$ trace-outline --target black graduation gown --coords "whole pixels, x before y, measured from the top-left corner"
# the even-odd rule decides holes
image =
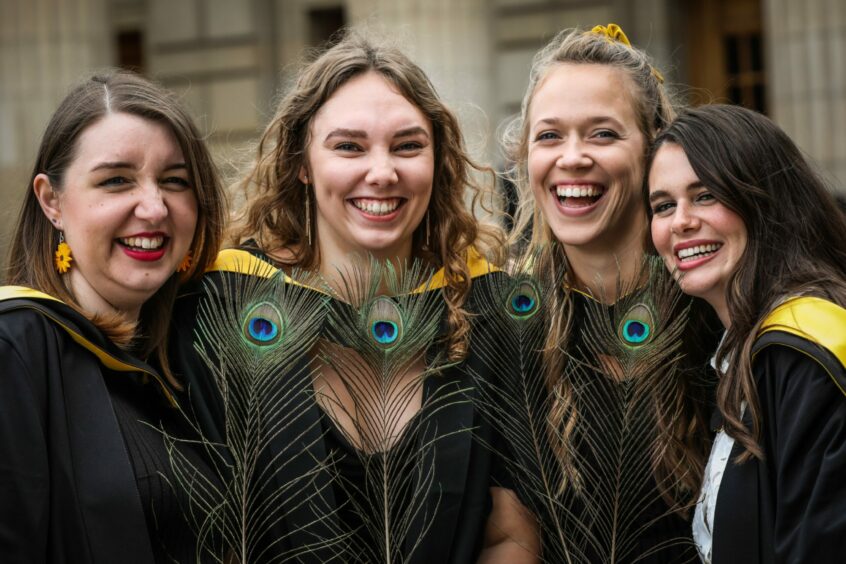
[[[735,443],[721,482],[714,516],[712,558],[715,564],[738,563],[832,563],[846,561],[846,396],[846,310],[819,298],[799,298],[787,302],[775,310],[763,325],[763,331],[754,345],[752,366],[761,410],[763,461],[754,459],[740,465],[733,461],[743,452],[739,443]]]
[[[636,523],[630,524],[644,527],[638,533],[635,544],[626,556],[617,561],[622,562],[636,562],[644,564],[677,564],[697,561],[696,550],[693,542],[690,521],[673,512],[662,497],[652,472],[644,472],[637,491],[624,492],[625,499],[653,500],[640,509]],[[686,357],[678,361],[688,370],[694,371],[703,381],[706,362],[704,351],[709,348],[698,343],[687,343],[691,340],[710,342],[716,346],[717,333],[704,326],[695,328],[689,326],[684,336]],[[614,318],[615,305],[603,305],[589,296],[578,291],[573,291],[575,332],[569,351],[576,359],[580,359],[580,353],[585,350],[583,335],[577,328],[588,316],[588,307],[595,311],[599,309],[605,310],[609,318]],[[611,416],[607,407],[595,405],[591,409],[582,411],[581,417]],[[600,562],[603,558],[590,552],[588,556],[590,562]],[[600,445],[608,443],[611,438],[593,437]],[[574,512],[584,511],[577,499],[573,503]],[[582,394],[594,402],[604,396],[594,397],[590,394]],[[651,452],[642,452],[644,461],[651,456]],[[587,489],[591,488],[592,484],[586,484]]]
[[[0,460],[0,560],[4,563],[96,563],[111,562],[153,564],[153,554],[135,476],[104,379],[139,372],[147,375],[166,397],[173,399],[171,391],[152,368],[115,347],[91,323],[62,302],[32,289],[8,286],[0,288]]]
[[[439,438],[422,465],[434,468],[434,484],[425,501],[425,511],[419,514],[405,542],[407,551],[414,542],[419,542],[410,563],[473,563],[482,549],[485,522],[491,506],[489,488],[495,484],[491,480],[493,456],[482,444],[494,444],[491,426],[473,407],[474,390],[468,367],[482,374],[488,371],[470,350],[467,360],[425,380],[423,398],[443,396],[464,390],[468,401],[454,402],[434,413],[427,428],[429,433],[437,433]],[[199,406],[198,419],[208,437],[222,439],[223,409],[218,390],[202,360],[197,355],[194,347],[197,313],[204,295],[202,287],[198,286],[184,292],[176,302],[170,357],[173,370],[186,384],[193,404]],[[295,492],[281,502],[286,505],[283,525],[287,533],[286,550],[312,545],[316,540],[333,538],[337,507],[330,472],[320,469],[308,487]],[[304,403],[306,412],[294,420],[274,442],[272,455],[286,462],[276,478],[279,484],[287,483],[314,471],[316,462],[326,459],[327,452],[320,425],[321,409],[312,399]],[[222,251],[216,263],[206,275],[203,283],[224,291],[234,291],[238,277],[254,275],[270,276],[279,270],[263,260],[263,255],[242,250]],[[485,260],[470,263],[474,286],[487,283],[491,277],[499,276]],[[325,562],[337,557],[334,549],[316,549],[299,559],[308,562]],[[430,281],[430,291],[437,291],[442,285],[443,273],[439,272]],[[308,378],[295,384],[305,390],[312,390],[312,381]],[[484,319],[474,319],[473,331],[484,330]],[[425,514],[434,515],[428,530],[424,525]],[[473,310],[472,294],[465,308]],[[302,286],[301,291],[320,292]],[[287,373],[297,373],[296,367]]]

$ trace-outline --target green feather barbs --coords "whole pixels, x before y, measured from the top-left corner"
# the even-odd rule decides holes
[[[647,306],[643,304],[636,304],[630,309],[622,319],[618,327],[618,334],[621,340],[627,347],[638,348],[647,344],[652,341],[655,331],[654,320],[651,312]]]
[[[279,341],[284,335],[284,324],[282,315],[277,307],[269,302],[262,302],[250,309],[248,313],[244,316],[243,329],[243,335],[248,342],[259,347],[264,347],[273,345]]]

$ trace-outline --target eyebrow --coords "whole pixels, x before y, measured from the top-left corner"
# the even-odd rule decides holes
[[[649,198],[649,202],[651,203],[661,198],[669,197],[669,193],[665,190],[657,190],[650,193]],[[685,190],[688,191],[704,188],[706,187],[701,181],[697,180],[686,187]]]
[[[368,137],[367,132],[363,130],[359,130],[343,128],[336,128],[327,134],[325,141],[326,141],[334,137],[338,137],[362,139],[366,139]],[[418,126],[412,126],[401,130],[394,133],[393,138],[407,137],[417,135],[423,135],[428,138],[429,136],[428,132],[422,127]]]
[[[622,123],[617,119],[611,116],[601,115],[603,116],[596,116],[588,118],[586,121],[589,125],[594,125],[599,123],[610,122],[622,128]],[[534,127],[540,124],[553,125],[557,125],[561,123],[561,119],[554,117],[540,119],[535,122]]]
[[[136,168],[134,164],[126,162],[101,162],[93,167],[90,172],[93,172],[106,169],[126,169],[135,170]],[[183,162],[178,162],[169,165],[163,169],[163,172],[168,172],[174,170],[184,169],[187,170],[187,165]]]

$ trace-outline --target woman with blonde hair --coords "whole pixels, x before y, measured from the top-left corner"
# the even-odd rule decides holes
[[[530,452],[512,465],[514,482],[529,484],[519,494],[538,516],[544,536],[544,556],[552,561],[601,562],[679,562],[694,558],[686,515],[701,478],[709,437],[706,419],[707,388],[696,381],[708,349],[706,333],[684,331],[687,314],[666,274],[644,259],[649,249],[646,211],[640,197],[647,150],[652,139],[675,115],[660,74],[643,51],[634,47],[617,24],[562,31],[535,56],[520,116],[506,129],[505,146],[514,165],[510,174],[522,197],[516,220],[516,236],[530,239],[526,261],[542,287],[546,328],[536,347],[543,350],[541,365],[534,371],[523,370],[524,393],[534,398],[523,421],[502,432],[514,443],[545,435],[551,453]],[[505,401],[507,411],[520,406]]]
[[[534,530],[513,494],[490,479],[496,471],[492,453],[473,439],[494,443],[491,426],[466,398],[475,394],[471,370],[483,371],[473,353],[473,336],[484,322],[472,315],[475,289],[500,275],[488,260],[500,259],[502,237],[497,229],[480,223],[466,207],[469,195],[476,201],[483,193],[472,177],[475,166],[464,150],[458,121],[442,102],[423,71],[399,51],[350,32],[301,70],[260,140],[256,162],[243,183],[247,201],[232,238],[238,249],[223,252],[206,282],[217,293],[194,292],[183,297],[179,335],[193,336],[202,304],[232,298],[253,278],[286,281],[263,297],[266,315],[247,319],[247,341],[275,340],[285,331],[291,295],[314,297],[325,313],[297,361],[274,362],[274,380],[290,391],[271,395],[299,398],[285,412],[287,423],[276,425],[265,466],[276,478],[260,490],[280,501],[268,519],[279,524],[279,531],[256,543],[280,554],[313,561],[422,562],[534,562]],[[225,435],[227,404],[210,373],[218,368],[191,353],[193,345],[183,342],[174,348],[196,392],[215,399],[219,407],[206,418]],[[366,342],[343,327],[377,317],[365,330]],[[409,283],[405,278],[422,271],[433,273]],[[297,313],[300,328],[315,316]],[[282,413],[267,414],[275,422]]]
[[[214,260],[222,234],[224,200],[213,163],[197,129],[172,94],[134,74],[117,71],[94,75],[71,90],[49,121],[41,143],[14,234],[5,286],[0,289],[0,449],[0,560],[7,562],[163,562],[195,560],[196,532],[182,510],[185,492],[170,487],[173,476],[168,449],[160,431],[185,440],[175,448],[180,455],[194,460],[205,479],[215,479],[204,452],[189,440],[197,438],[174,409],[180,383],[173,377],[164,354],[169,318],[179,282],[194,279]]]

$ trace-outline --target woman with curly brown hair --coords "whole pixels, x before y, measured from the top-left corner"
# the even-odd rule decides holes
[[[247,202],[232,234],[237,250],[225,251],[208,280],[242,279],[262,269],[269,277],[284,272],[300,292],[327,295],[328,313],[313,347],[305,354],[312,363],[295,420],[282,431],[268,463],[282,485],[308,474],[315,479],[295,494],[283,496],[277,516],[282,526],[274,550],[314,561],[421,562],[533,562],[535,552],[533,526],[507,487],[497,487],[490,475],[496,472],[492,452],[479,443],[495,443],[491,427],[473,408],[473,371],[485,373],[473,356],[472,336],[480,322],[472,316],[474,289],[501,275],[489,262],[500,260],[502,238],[497,229],[480,223],[466,206],[470,196],[476,202],[483,193],[471,176],[478,168],[466,155],[457,119],[443,104],[423,71],[397,49],[377,44],[353,32],[304,67],[260,140],[256,162],[243,184]],[[398,276],[422,269],[434,273],[410,293],[441,311],[430,337],[422,338],[387,385],[382,379],[369,388],[365,375],[385,369],[397,355],[392,343],[419,330],[407,317],[376,322],[368,330],[380,345],[379,368],[364,363],[365,352],[337,334],[346,314],[399,309],[411,299],[396,292]],[[212,383],[188,342],[175,346],[184,370],[193,374],[197,393],[215,394]],[[372,476],[388,457],[397,460],[404,478],[396,487],[373,483]],[[191,337],[202,293],[184,296],[181,335]],[[278,332],[265,316],[249,338],[255,342]],[[294,367],[280,367],[279,382],[295,382]],[[225,407],[212,418],[222,427]],[[384,273],[375,281],[357,277]]]
[[[846,527],[846,485],[843,479],[846,455],[846,224],[830,192],[789,137],[765,116],[741,107],[716,105],[685,111],[657,138],[648,176],[654,245],[686,294],[700,297],[714,308],[726,330],[714,360],[719,372],[715,426],[720,428],[710,456],[693,523],[694,536],[703,562],[835,562],[843,559]]]

